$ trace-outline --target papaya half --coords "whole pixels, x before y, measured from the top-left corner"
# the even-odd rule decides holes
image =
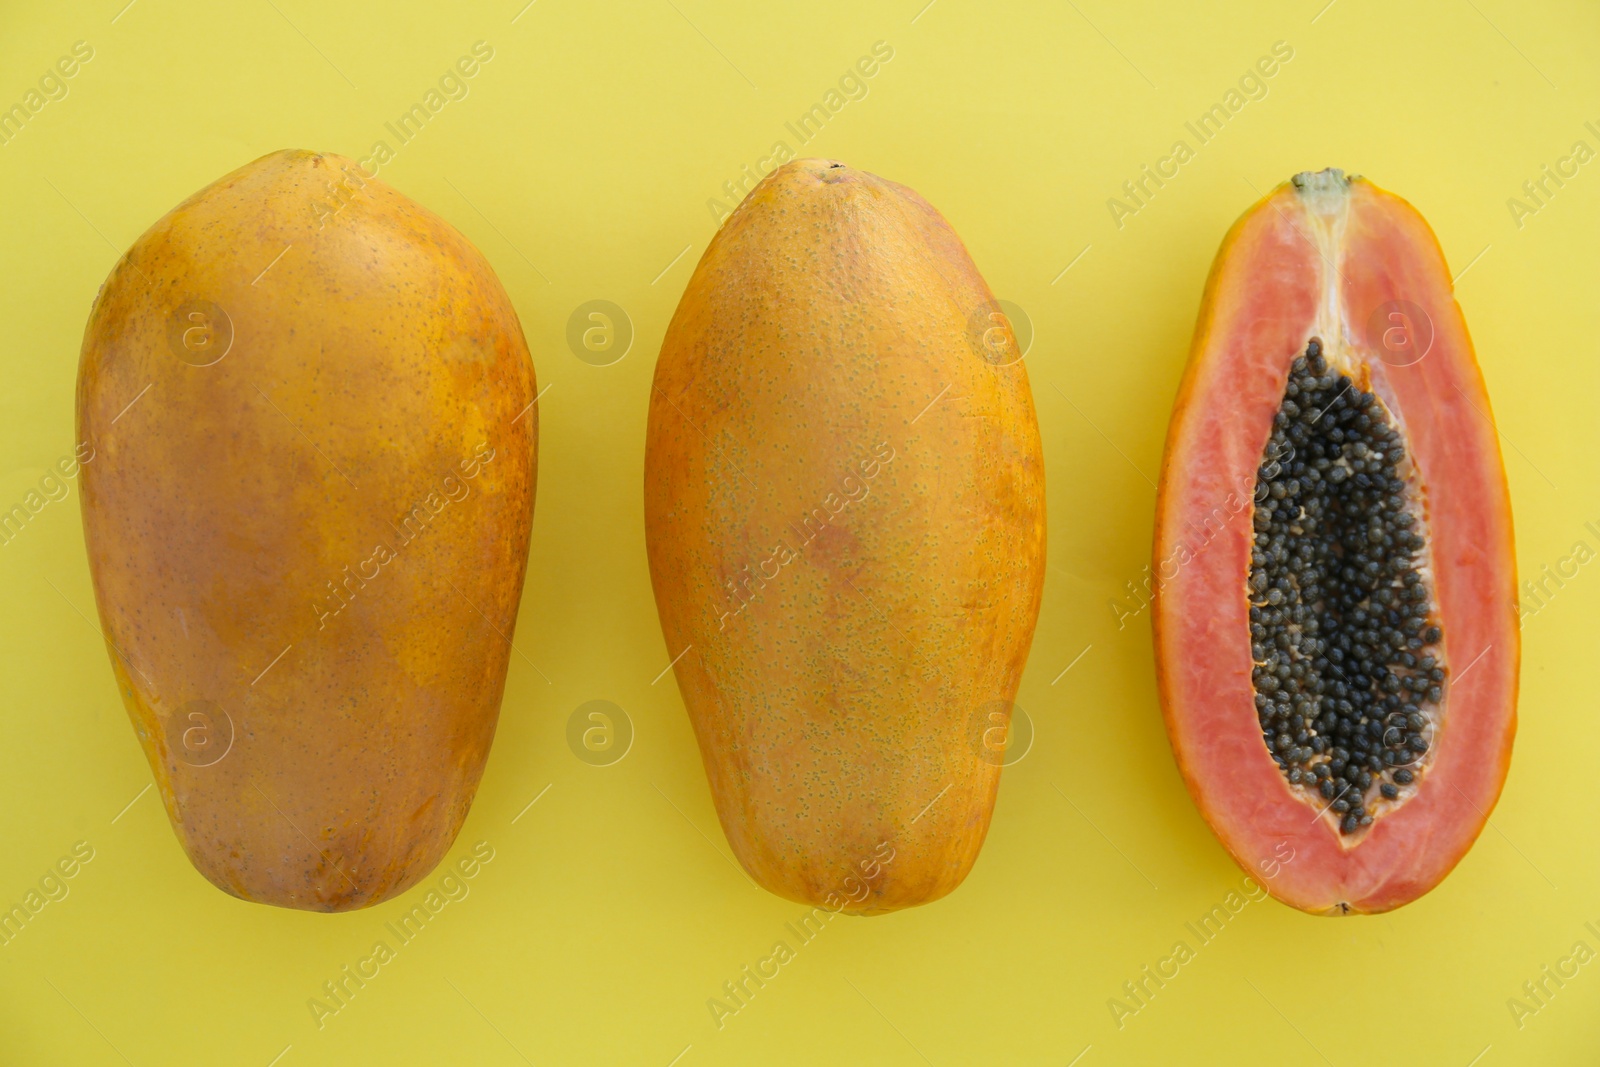
[[[911,189],[833,161],[801,158],[774,170],[733,211],[702,256],[667,330],[655,372],[646,437],[645,520],[652,583],[664,634],[724,832],[741,865],[758,884],[788,899],[862,915],[936,900],[962,882],[982,845],[996,795],[1001,764],[982,734],[1006,728],[1040,605],[1046,547],[1041,445],[1021,353],[1003,314],[953,229]]]
[[[364,907],[396,895],[426,875],[448,849],[470,807],[494,733],[524,576],[535,487],[537,421],[532,364],[514,308],[484,257],[450,225],[340,156],[282,150],[234,171],[183,202],[152,226],[117,263],[96,299],[83,341],[77,391],[78,438],[96,449],[82,476],[84,532],[100,620],[119,689],[179,840],[196,868],[220,889],[246,900],[324,912]]]
[[[1155,648],[1164,718],[1179,769],[1197,806],[1227,851],[1277,899],[1313,914],[1375,913],[1407,904],[1436,886],[1472,846],[1500,795],[1512,755],[1520,649],[1509,494],[1489,401],[1443,254],[1425,220],[1410,204],[1358,177],[1329,170],[1298,175],[1251,208],[1230,230],[1212,267],[1166,444],[1155,525]]]

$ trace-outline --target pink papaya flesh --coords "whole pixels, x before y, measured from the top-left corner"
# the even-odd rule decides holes
[[[1520,648],[1509,494],[1489,402],[1446,263],[1430,228],[1413,206],[1364,180],[1332,170],[1302,174],[1272,192],[1234,224],[1213,265],[1167,440],[1157,509],[1154,628],[1160,695],[1175,759],[1197,806],[1229,853],[1281,901],[1314,914],[1375,913],[1407,904],[1436,886],[1471,847],[1499,797],[1511,756]]]

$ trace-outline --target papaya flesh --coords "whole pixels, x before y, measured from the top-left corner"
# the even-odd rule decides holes
[[[1278,900],[1313,914],[1376,913],[1407,904],[1436,886],[1472,846],[1500,795],[1512,751],[1520,648],[1509,494],[1489,402],[1444,257],[1427,223],[1411,205],[1364,180],[1332,170],[1298,175],[1251,208],[1231,229],[1213,265],[1167,439],[1156,517],[1154,630],[1160,697],[1177,765],[1198,808],[1228,852]]]
[[[802,158],[782,166],[753,189],[714,238],[694,272],[665,336],[654,379],[647,435],[645,507],[649,564],[662,627],[725,834],[741,865],[759,885],[789,899],[863,915],[937,900],[962,882],[982,845],[998,787],[1000,762],[982,743],[983,732],[1006,728],[1039,610],[1046,547],[1041,445],[1021,353],[987,286],[949,224],[915,192],[838,162]]]
[[[115,678],[178,838],[196,868],[220,889],[246,900],[322,912],[361,908],[396,895],[425,876],[450,846],[474,797],[495,728],[524,575],[534,495],[537,424],[532,363],[513,307],[485,259],[450,225],[337,155],[282,150],[237,169],[183,202],[149,229],[118,262],[97,298],[85,332],[77,390],[77,432],[97,450],[83,470],[83,519],[92,580]]]

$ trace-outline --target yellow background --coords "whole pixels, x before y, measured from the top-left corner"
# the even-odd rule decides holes
[[[95,856],[0,954],[0,1064],[27,1064],[859,1064],[1591,1064],[1600,1059],[1600,962],[1590,962],[1519,1028],[1506,1002],[1600,927],[1600,729],[1594,692],[1600,564],[1590,563],[1527,619],[1516,762],[1489,830],[1441,888],[1393,915],[1332,921],[1253,902],[1119,1030],[1106,1003],[1243,880],[1196,813],[1175,771],[1156,707],[1147,611],[1119,626],[1112,603],[1147,562],[1159,451],[1208,265],[1226,228],[1259,194],[1298,170],[1337,164],[1408,197],[1433,224],[1454,271],[1503,432],[1523,577],[1559,563],[1580,539],[1600,549],[1600,458],[1596,448],[1600,161],[1588,164],[1519,228],[1505,202],[1600,123],[1600,11],[1582,2],[1307,0],[1291,4],[835,2],[774,6],[677,0],[591,6],[559,0],[363,5],[276,0],[0,4],[0,105],[9,106],[80,39],[95,55],[0,153],[0,318],[4,323],[0,508],[19,502],[73,442],[73,384],[85,313],[118,254],[172,205],[229,170],[282,146],[361,155],[479,39],[495,56],[380,175],[463,230],[494,263],[522,318],[544,395],[539,495],[517,646],[551,681],[513,656],[496,747],[452,860],[487,840],[495,857],[441,915],[319,1030],[306,1004],[425,890],[364,912],[328,917],[243,904],[209,886],[184,859],[155,797],[96,632],[75,487],[1,549],[0,906],[16,902],[80,840]],[[1037,333],[1028,359],[1046,453],[1051,544],[1044,607],[1019,699],[1038,729],[1032,752],[1006,772],[987,846],[966,885],[937,905],[885,917],[835,920],[719,1031],[705,1002],[782,938],[803,909],[757,890],[731,861],[671,675],[648,584],[641,523],[642,448],[652,362],[679,293],[716,227],[705,202],[776,142],[878,40],[895,54],[806,148],[912,185],[948,216],[998,295],[1025,308]],[[1105,201],[1158,158],[1278,40],[1295,55],[1145,207],[1116,227]],[[637,330],[627,357],[604,368],[579,361],[564,341],[568,315],[591,298],[619,303]],[[566,745],[567,716],[592,698],[619,704],[637,731],[632,751],[613,766],[587,766]]]

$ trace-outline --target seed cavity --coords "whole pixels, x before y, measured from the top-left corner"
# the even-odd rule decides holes
[[[1356,835],[1408,796],[1429,753],[1442,712],[1446,672],[1438,654],[1442,636],[1425,567],[1423,526],[1407,490],[1405,441],[1378,397],[1327,365],[1319,338],[1311,338],[1304,355],[1294,360],[1257,477],[1253,513],[1254,538],[1248,587],[1255,706],[1267,749],[1292,787],[1298,787],[1320,810],[1334,812],[1343,835]]]

